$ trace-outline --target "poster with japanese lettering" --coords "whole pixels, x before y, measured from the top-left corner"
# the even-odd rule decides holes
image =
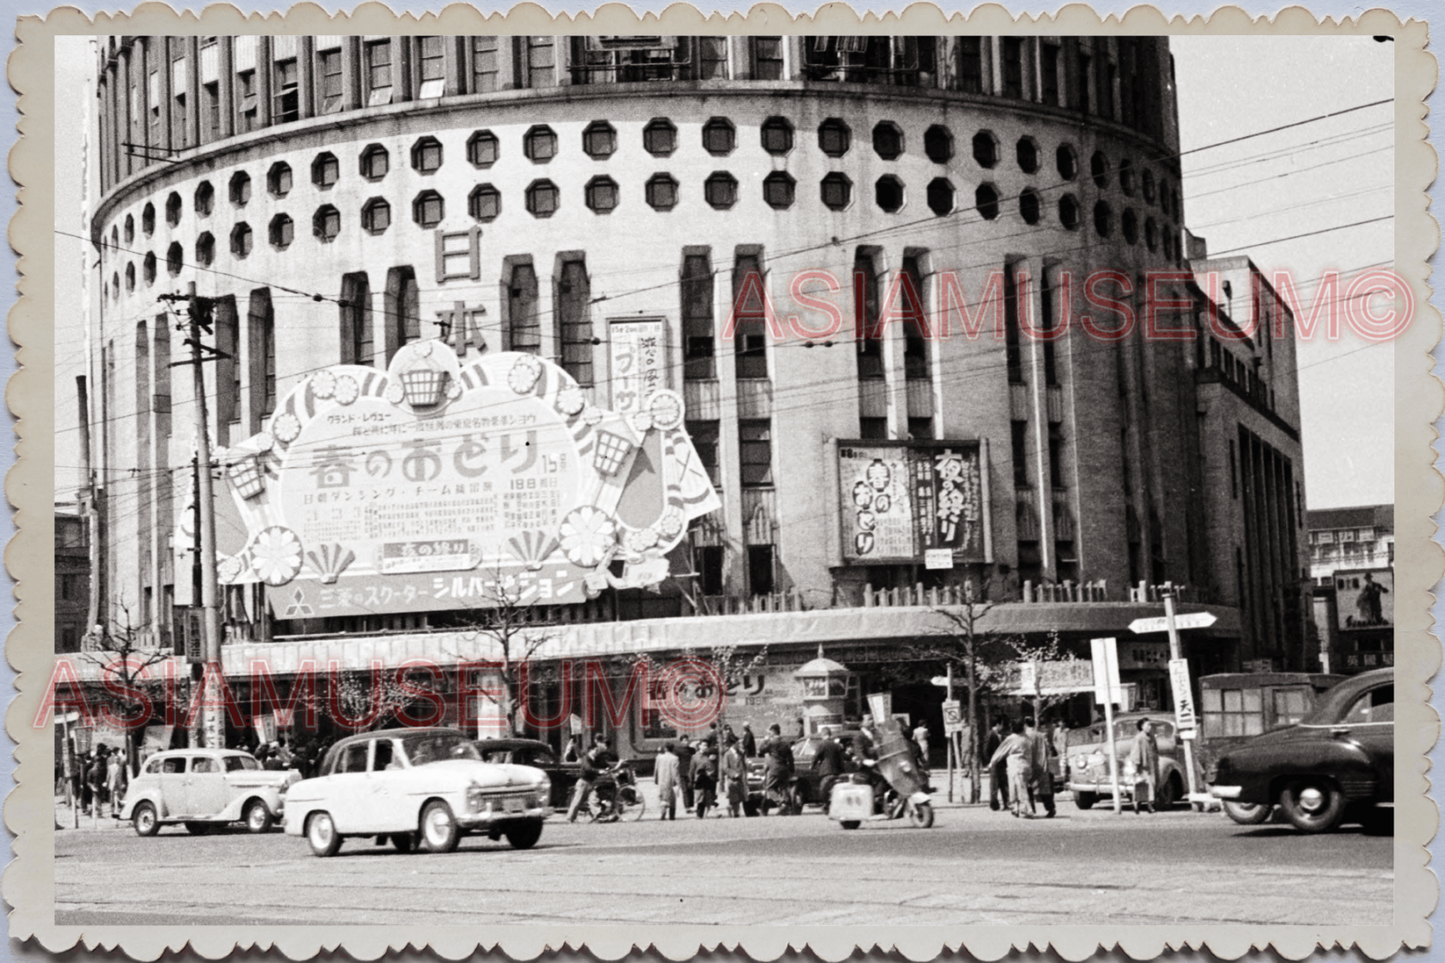
[[[249,533],[244,549],[221,560],[220,577],[223,583],[262,582],[278,618],[301,618],[584,601],[614,582],[642,587],[667,575],[659,560],[681,540],[689,520],[718,507],[712,488],[699,489],[678,395],[639,379],[635,406],[626,413],[602,409],[559,367],[528,353],[492,353],[464,364],[440,342],[414,342],[400,349],[386,371],[347,365],[315,372],[285,397],[264,432],[222,453],[230,489]],[[649,350],[640,336],[636,342],[645,368]]]
[[[668,387],[666,364],[665,323],[660,319],[645,320],[612,320],[609,325],[609,343],[612,392],[611,403],[615,411],[625,414],[641,409],[645,400],[657,391]]]
[[[844,558],[850,561],[867,562],[913,559],[919,552],[915,536],[909,453],[906,448],[847,444],[839,447]]]

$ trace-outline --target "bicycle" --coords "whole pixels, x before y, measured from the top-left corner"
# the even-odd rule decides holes
[[[593,822],[616,822],[625,818],[634,821],[641,820],[645,811],[645,800],[638,788],[636,776],[629,761],[623,761],[604,771],[593,784],[592,794],[598,803],[594,809],[590,803],[584,804],[583,809]]]

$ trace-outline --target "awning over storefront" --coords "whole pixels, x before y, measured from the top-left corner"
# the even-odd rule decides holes
[[[702,653],[719,646],[784,648],[925,638],[949,634],[954,624],[939,610],[918,606],[829,609],[539,627],[530,631],[549,637],[534,654],[537,660],[605,658],[695,650]],[[302,638],[275,642],[231,644],[223,647],[223,662],[227,676],[249,676],[254,661],[262,661],[273,676],[298,671],[307,661],[323,672],[333,663],[340,670],[367,669],[375,662],[391,668],[413,658],[439,664],[499,658],[497,642],[478,632],[448,631],[368,636]],[[976,632],[991,635],[1040,634],[1053,631],[1072,636],[1135,638],[1127,627],[1135,619],[1160,615],[1161,605],[1142,603],[1014,603],[992,606],[977,619]],[[1239,611],[1224,606],[1182,605],[1180,612],[1209,611],[1218,617],[1209,629],[1189,630],[1190,641],[1239,637]],[[99,679],[99,668],[86,659],[72,659],[77,675],[86,681]],[[524,647],[514,642],[513,651]]]

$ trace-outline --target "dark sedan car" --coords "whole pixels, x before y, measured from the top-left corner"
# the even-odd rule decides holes
[[[799,810],[806,805],[825,806],[826,802],[822,790],[822,776],[813,766],[823,740],[820,735],[812,735],[799,740],[791,745],[794,758],[794,794],[795,804]],[[759,756],[748,761],[748,779],[750,800],[761,801],[765,779],[765,760]],[[856,730],[844,730],[835,736],[846,752],[860,733]],[[845,768],[854,768],[851,758],[845,755]]]
[[[1298,724],[1268,732],[1222,754],[1207,774],[1213,795],[1223,800],[1268,806],[1277,803],[1290,822],[1304,832],[1326,832],[1348,819],[1363,822],[1368,827],[1387,825],[1393,813],[1394,745],[1393,668],[1386,668],[1357,675],[1321,695],[1313,711]]]
[[[569,805],[575,784],[580,775],[580,763],[561,763],[552,747],[536,739],[510,738],[476,739],[476,746],[484,761],[495,763],[511,763],[535,767],[545,772],[551,781],[550,805],[555,809],[564,809]]]

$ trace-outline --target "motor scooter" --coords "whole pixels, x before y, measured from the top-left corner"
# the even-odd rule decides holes
[[[881,740],[877,759],[864,760],[863,769],[834,785],[830,796],[828,816],[847,830],[857,829],[863,820],[879,815],[889,819],[907,817],[916,828],[930,828],[935,820],[925,775],[917,767],[906,735],[897,720],[890,720],[880,727]]]

